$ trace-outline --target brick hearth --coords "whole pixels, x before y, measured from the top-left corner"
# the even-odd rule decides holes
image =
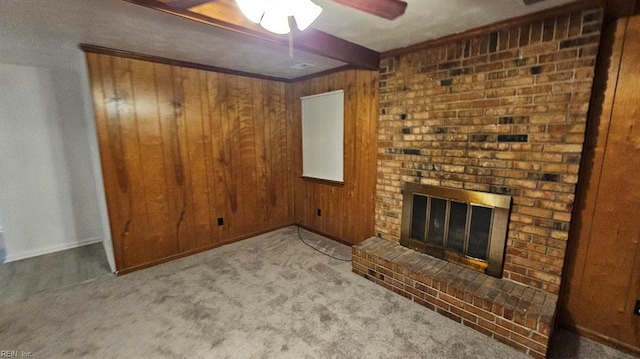
[[[426,307],[513,347],[525,352],[534,357],[543,358],[546,354],[558,296],[507,280],[495,278],[412,250],[395,243],[377,237],[373,237],[353,247],[353,271],[362,276]]]

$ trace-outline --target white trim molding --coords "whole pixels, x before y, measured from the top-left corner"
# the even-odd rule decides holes
[[[82,240],[78,242],[68,243],[47,247],[39,248],[31,250],[25,251],[19,253],[8,255],[4,258],[0,258],[0,263],[6,263],[52,253],[60,251],[79,247],[83,246],[102,242],[103,238],[101,237],[95,237]]]

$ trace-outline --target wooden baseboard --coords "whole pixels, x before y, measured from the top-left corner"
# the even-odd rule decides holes
[[[301,228],[314,233],[328,238],[343,244],[350,246],[350,247],[354,245],[355,244],[346,241],[340,238],[324,233],[320,231],[304,225],[298,223],[294,223],[294,225],[296,225]]]
[[[636,356],[640,356],[640,348],[632,346],[626,343],[621,342],[618,340],[604,335],[587,328],[585,328],[579,325],[568,325],[564,323],[561,323],[560,326],[568,330],[576,333],[587,338],[606,345],[616,349]]]
[[[115,274],[120,275],[127,274],[136,271],[181,258],[202,252],[242,240],[259,235],[273,231],[296,224],[292,223],[286,223],[286,224],[262,230],[257,231],[236,237],[215,243],[203,247],[179,253],[150,262],[116,271]]]

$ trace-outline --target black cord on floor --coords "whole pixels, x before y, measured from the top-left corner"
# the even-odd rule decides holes
[[[302,237],[300,231],[300,227],[297,223],[296,225],[297,229],[299,238],[304,244],[318,252],[333,259],[334,259],[345,262],[352,262],[352,260],[350,259],[346,259],[335,257],[331,255],[320,250],[306,242]]]

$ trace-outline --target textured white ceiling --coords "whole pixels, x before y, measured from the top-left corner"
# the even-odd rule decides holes
[[[576,0],[547,0],[528,6],[524,5],[522,0],[405,0],[408,4],[405,14],[393,20],[387,20],[340,5],[330,0],[313,0],[325,10],[312,26],[317,29],[380,52],[403,47],[457,33],[512,18],[573,2]]]
[[[84,43],[215,66],[281,78],[293,78],[341,66],[342,62],[307,53],[296,51],[293,59],[289,58],[287,47],[247,37],[119,0],[1,0],[0,5],[0,42],[11,43],[24,42],[49,48],[75,48],[80,43]],[[395,20],[389,21],[337,4],[330,0],[314,0],[325,9],[313,27],[341,38],[381,52],[452,34],[499,21],[571,2],[571,0],[547,0],[531,6],[522,5],[522,0],[409,0],[406,13]],[[298,63],[310,63],[316,66],[303,70],[291,70],[290,66]]]
[[[289,56],[289,51],[287,47],[247,37],[120,0],[0,0],[0,42],[11,43],[25,42],[49,48],[77,48],[78,44],[84,43],[145,54],[158,56],[281,78],[293,78],[345,65],[345,63],[299,51],[295,51],[293,60]],[[316,66],[303,70],[291,70],[290,66],[299,63],[310,63]]]

